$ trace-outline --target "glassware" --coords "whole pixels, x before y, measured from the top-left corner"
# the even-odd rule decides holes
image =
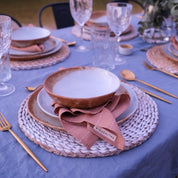
[[[121,33],[125,31],[129,26],[131,21],[132,5],[127,3],[117,2],[119,3],[111,2],[107,4],[107,21],[111,30],[113,31],[116,37],[116,49],[115,64],[117,65],[124,64],[126,61],[124,59],[120,58],[118,47],[119,47],[120,37]]]
[[[7,83],[3,83],[11,79],[11,70],[9,60],[9,53],[8,53],[11,42],[11,35],[12,31],[11,22],[11,18],[7,16],[3,15],[0,15],[0,96],[5,96],[10,94],[14,92],[15,91],[15,87],[11,84]]]
[[[74,19],[79,25],[81,29],[81,38],[79,47],[78,44],[75,48],[80,51],[86,51],[90,49],[88,48],[87,47],[83,45],[83,29],[84,25],[89,19],[92,13],[92,4],[93,4],[92,0],[70,0],[70,8],[72,16]]]

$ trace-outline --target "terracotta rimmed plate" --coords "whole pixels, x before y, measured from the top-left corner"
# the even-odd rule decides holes
[[[43,87],[38,93],[36,98],[38,106],[43,112],[51,117],[58,119],[58,117],[54,112],[54,108],[51,106],[52,100],[49,96],[44,89]],[[131,101],[129,106],[127,110],[122,113],[119,117],[117,117],[116,121],[119,123],[121,123],[128,119],[128,118],[132,116],[138,107],[138,100],[137,96],[133,90],[126,84],[125,83],[121,83],[121,84],[128,92],[131,99]]]
[[[56,42],[56,47],[51,50],[47,52],[37,54],[31,55],[18,55],[20,56],[14,55],[10,55],[10,59],[12,60],[25,61],[30,60],[37,59],[51,55],[57,52],[61,49],[62,45],[62,42],[60,40],[54,39]]]
[[[38,27],[31,27],[25,26],[27,27],[22,27],[17,29],[14,31],[13,31],[11,39],[13,41],[11,42],[13,46],[18,47],[26,47],[35,44],[40,44],[44,42],[44,41],[48,39],[51,33],[50,31],[44,28]]]
[[[34,52],[22,51],[10,48],[9,53],[10,55],[15,56],[30,56],[40,54],[45,53],[49,51],[50,51],[56,47],[57,43],[55,39],[51,38],[50,38],[43,43],[44,47],[44,50],[41,52],[37,52],[39,51]]]
[[[100,68],[94,67],[74,67],[70,68],[66,68],[62,70],[60,70],[52,74],[45,79],[44,83],[44,87],[46,91],[52,99],[58,103],[60,103],[65,106],[73,108],[81,108],[85,109],[88,108],[92,108],[103,104],[112,98],[112,97],[119,88],[120,86],[120,79],[114,74],[106,70]]]
[[[39,89],[38,89],[30,95],[30,96],[27,102],[27,108],[28,112],[32,118],[36,120],[38,122],[45,126],[47,126],[56,130],[65,130],[62,127],[61,123],[60,123],[59,119],[57,119],[48,115],[49,114],[45,114],[39,107],[37,103],[37,96],[38,94],[41,89],[40,87]]]
[[[169,48],[169,44],[166,44],[162,46],[162,51],[165,56],[170,59],[176,62],[178,62],[178,56],[176,56],[171,53],[170,54]]]

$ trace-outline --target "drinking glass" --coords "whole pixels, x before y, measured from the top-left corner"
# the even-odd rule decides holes
[[[15,91],[15,87],[11,84],[7,83],[3,83],[11,79],[11,70],[9,60],[9,53],[8,53],[11,41],[11,35],[12,31],[11,22],[11,18],[7,16],[3,15],[0,15],[0,96],[5,96],[10,94],[14,92]]]
[[[80,45],[75,48],[79,51],[86,51],[90,49],[88,48],[87,47],[83,45],[83,29],[84,25],[89,19],[92,13],[92,4],[93,4],[92,0],[70,0],[70,8],[71,14],[75,21],[79,24],[81,31],[81,36]]]
[[[128,3],[124,3],[120,2],[116,3],[117,2],[111,2],[107,4],[107,21],[110,28],[114,33],[116,37],[116,49],[115,64],[117,65],[124,64],[126,61],[124,59],[120,58],[119,52],[118,48],[119,48],[120,37],[121,33],[125,31],[129,26],[131,21],[132,5]]]

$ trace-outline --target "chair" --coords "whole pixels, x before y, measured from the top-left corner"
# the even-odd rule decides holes
[[[21,23],[16,19],[10,15],[9,14],[1,13],[0,14],[1,15],[5,15],[11,17],[12,23],[12,29],[14,30],[20,27],[22,27]]]
[[[42,23],[42,15],[46,9],[52,8],[53,16],[57,30],[58,29],[66,27],[72,26],[74,25],[74,21],[71,15],[70,9],[69,2],[64,2],[62,3],[51,3],[44,6],[40,9],[38,17],[39,21],[39,23],[40,27],[44,27],[44,20]],[[46,18],[48,19],[48,24],[49,22],[49,12],[48,15]]]

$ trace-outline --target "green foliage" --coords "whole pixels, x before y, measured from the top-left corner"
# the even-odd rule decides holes
[[[148,1],[143,1],[145,2],[144,4],[145,10],[144,15],[142,19],[139,23],[140,27],[139,25],[138,31],[142,34],[144,30],[145,29],[151,27],[159,28],[164,20],[166,18],[170,15],[172,15],[175,22],[176,21],[177,23],[178,19],[178,0],[146,0]]]

